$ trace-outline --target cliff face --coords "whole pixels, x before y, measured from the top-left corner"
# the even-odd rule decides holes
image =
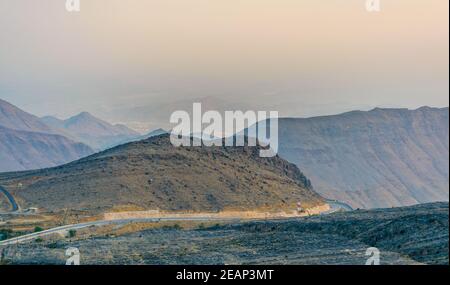
[[[424,107],[416,110],[398,109],[377,109],[367,112],[356,111],[334,116],[319,117],[306,119],[280,119],[280,156],[296,164],[312,182],[315,190],[328,198],[341,200],[355,207],[373,208],[380,207],[402,206],[433,201],[448,201],[449,197],[449,108],[440,109]]]

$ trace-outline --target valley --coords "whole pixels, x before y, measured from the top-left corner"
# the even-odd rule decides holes
[[[365,264],[367,247],[375,247],[381,250],[381,264],[448,264],[448,202],[428,203],[448,200],[448,124],[448,109],[377,110],[306,119],[279,118],[280,154],[270,158],[260,158],[261,146],[173,146],[166,131],[159,129],[142,136],[117,125],[111,125],[85,112],[66,120],[47,117],[39,119],[3,102],[3,124],[0,128],[0,164],[7,169],[26,170],[0,173],[0,264],[64,264],[64,250],[69,247],[79,248],[85,264]],[[379,208],[365,211],[359,208]]]
[[[449,155],[449,1],[365,0],[344,1],[290,0],[238,1],[216,0],[109,0],[56,0],[52,1],[0,0],[0,274],[5,281],[11,268],[11,280],[18,282],[21,277],[48,280],[78,281],[86,270],[101,278],[103,269],[88,266],[64,267],[62,279],[55,276],[62,267],[41,265],[106,265],[106,278],[115,275],[126,282],[140,270],[146,283],[156,280],[203,283],[250,280],[280,284],[331,280],[389,282],[376,266],[365,269],[374,272],[358,279],[361,267],[310,266],[300,267],[296,265],[444,265],[401,268],[402,277],[432,279],[449,264]],[[214,269],[190,268],[190,265],[217,265]],[[400,266],[394,266],[384,270],[395,271]]]

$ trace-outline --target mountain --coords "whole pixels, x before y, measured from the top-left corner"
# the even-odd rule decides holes
[[[75,160],[93,153],[92,149],[81,143],[77,143],[59,135],[13,130],[0,126],[0,172],[15,171],[44,168],[55,166]]]
[[[86,145],[77,142],[60,135],[58,130],[48,126],[37,117],[28,113],[5,101],[0,99],[0,172],[25,170],[50,167],[69,162],[94,153],[92,149]]]
[[[37,117],[28,113],[5,101],[0,98],[0,125],[6,128],[13,130],[29,131],[33,132],[50,133],[57,133],[56,131],[44,123]]]
[[[125,207],[146,210],[187,211],[254,210],[259,209],[274,210],[295,210],[299,201],[306,208],[325,204],[324,200],[310,188],[309,182],[296,166],[278,157],[270,158],[259,158],[259,147],[175,147],[170,143],[169,134],[137,142],[128,143],[59,167],[16,174],[0,175],[0,184],[14,195],[23,208],[36,207],[43,211],[60,211],[64,209],[77,211],[102,212],[119,207]]]
[[[101,120],[86,112],[83,112],[66,120],[62,120],[49,116],[40,119],[46,124],[66,135],[88,145],[97,150],[102,150],[116,145],[120,143],[140,136],[140,134],[121,124],[113,125],[105,121]]]
[[[449,200],[449,109],[423,107],[416,110],[398,109],[376,109],[367,112],[355,111],[333,116],[318,117],[305,119],[289,118],[279,120],[280,156],[297,165],[312,182],[315,190],[326,197],[346,202],[354,207],[373,208],[410,205],[420,203]]]

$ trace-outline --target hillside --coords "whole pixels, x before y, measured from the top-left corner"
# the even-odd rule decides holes
[[[355,111],[339,115],[301,119],[292,118],[279,120],[280,151],[280,156],[297,165],[311,181],[316,191],[328,198],[343,201],[355,207],[368,208],[402,206],[437,201],[448,201],[449,197],[449,108],[441,109],[425,107],[416,110],[398,109],[375,109],[369,112]]]
[[[259,157],[259,147],[173,147],[169,140],[169,135],[163,135],[145,140],[122,145],[66,165],[55,168],[14,174],[0,175],[0,184],[6,188],[15,196],[22,208],[36,207],[43,211],[58,211],[64,209],[95,212],[101,212],[123,206],[139,209],[157,209],[171,211],[191,210],[196,211],[244,210],[260,209],[275,210],[285,209],[295,211],[297,202],[301,202],[305,208],[324,204],[322,198],[310,189],[309,182],[296,166],[278,157],[267,159]]]
[[[0,126],[0,172],[27,170],[56,166],[75,160],[93,153],[92,149],[82,143],[77,143],[59,135],[46,134],[33,132],[20,131],[8,129]]]
[[[94,153],[92,149],[86,145],[79,143],[64,136],[57,130],[43,123],[39,118],[24,111],[7,102],[0,99],[0,172],[26,170],[50,167],[66,163]]]
[[[51,116],[43,117],[41,120],[46,124],[73,138],[86,144],[97,150],[102,150],[116,145],[120,143],[140,136],[140,134],[130,129],[123,125],[113,125],[95,117],[89,113],[84,112],[65,120],[61,120]]]
[[[39,118],[24,111],[4,100],[0,99],[0,126],[2,126],[9,129],[33,132],[48,133],[52,133],[54,134],[58,132],[47,125],[45,123],[41,122]]]

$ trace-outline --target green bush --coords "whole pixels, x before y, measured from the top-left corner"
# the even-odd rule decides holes
[[[69,229],[68,235],[69,233],[69,238],[71,238],[75,237],[77,232],[75,231],[77,230],[72,230],[74,229],[70,230]]]
[[[11,229],[1,229],[0,232],[0,240],[4,240],[9,239],[9,238],[13,236],[12,235],[13,233]]]
[[[43,228],[42,228],[38,226],[36,226],[34,230],[34,232],[39,232],[43,231]]]
[[[54,249],[59,248],[58,243],[54,242],[49,244],[48,243],[47,248]]]

